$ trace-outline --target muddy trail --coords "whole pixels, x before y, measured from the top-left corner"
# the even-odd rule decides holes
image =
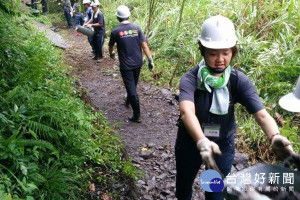
[[[176,173],[174,148],[177,130],[176,122],[179,114],[178,108],[178,104],[169,88],[160,88],[151,84],[140,81],[138,85],[138,91],[141,107],[142,123],[135,123],[129,122],[128,117],[132,117],[132,109],[124,107],[126,91],[121,78],[118,65],[118,59],[114,60],[109,57],[107,46],[108,38],[106,38],[104,47],[104,59],[99,63],[92,59],[91,48],[85,35],[77,35],[75,30],[68,30],[64,24],[55,24],[55,30],[59,31],[57,37],[62,37],[67,46],[64,51],[65,57],[65,64],[73,67],[73,75],[77,77],[79,86],[83,92],[83,99],[93,107],[97,111],[102,111],[104,115],[117,130],[124,144],[127,157],[132,159],[133,165],[142,171],[143,177],[134,184],[123,187],[119,185],[112,185],[112,189],[124,195],[123,199],[143,199],[147,200],[158,199],[165,199],[170,200],[175,199],[175,179]],[[242,154],[236,153],[235,162],[232,168],[232,172],[243,169],[248,166],[248,157]],[[204,193],[198,183],[198,175],[194,182],[193,191],[193,199],[204,199]],[[104,191],[96,185],[96,189],[93,195],[100,198]],[[37,25],[41,31],[45,29],[44,25]],[[205,168],[202,166],[199,173]],[[148,70],[145,66],[142,70]]]

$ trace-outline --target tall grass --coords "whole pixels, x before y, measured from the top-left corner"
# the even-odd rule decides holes
[[[225,0],[213,1],[202,1],[192,0],[186,1],[183,11],[183,17],[180,28],[179,24],[180,10],[182,1],[168,0],[157,0],[150,29],[148,41],[152,51],[153,51],[156,68],[153,74],[146,70],[142,70],[142,79],[163,86],[168,86],[172,74],[179,59],[181,53],[183,53],[182,63],[175,74],[172,87],[175,91],[178,87],[180,77],[195,65],[202,59],[197,47],[197,37],[201,31],[201,26],[204,20],[210,16],[216,15],[220,14],[229,18],[234,22],[238,39],[239,54],[232,64],[237,68],[247,74],[255,85],[266,107],[271,107],[270,113],[274,115],[275,112],[279,112],[284,115],[287,122],[291,118],[293,114],[285,112],[278,107],[277,103],[280,96],[292,91],[297,78],[300,74],[300,53],[299,49],[300,45],[300,15],[298,11],[300,7],[300,2],[293,0],[280,1],[276,0],[259,1],[254,0],[250,1],[241,0],[235,1]],[[102,9],[106,18],[109,30],[118,24],[114,15],[115,11],[119,5],[124,4],[128,6],[132,12],[131,21],[141,26],[145,32],[149,11],[149,1],[145,0],[136,1],[134,0],[118,0],[113,2],[104,0],[102,3]],[[255,149],[259,148],[260,141],[268,143],[263,134],[258,134],[259,138],[256,137],[258,128],[256,124],[245,111],[241,110],[237,112],[238,114],[238,120],[239,126],[243,127],[250,123],[249,129],[240,129],[242,139],[247,138],[249,132],[253,136]],[[300,146],[299,139],[299,128],[292,125],[281,128],[281,130],[286,136],[298,134],[296,138],[291,137],[295,149],[299,152]],[[243,148],[250,151],[252,149],[245,146]]]

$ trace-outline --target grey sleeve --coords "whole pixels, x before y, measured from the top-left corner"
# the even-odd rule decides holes
[[[180,81],[179,88],[180,92],[179,97],[179,102],[186,100],[194,102],[194,94],[197,88],[197,75],[199,67],[197,66],[191,69],[191,70],[184,74]]]
[[[264,107],[259,97],[255,88],[255,87],[251,81],[244,73],[240,72],[238,72],[238,76],[237,91],[237,102],[238,102],[244,106],[246,107],[247,111],[251,114],[258,112],[260,110],[264,109]]]

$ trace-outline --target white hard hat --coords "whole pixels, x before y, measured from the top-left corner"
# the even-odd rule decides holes
[[[130,15],[131,14],[128,7],[124,5],[120,5],[117,9],[116,14],[117,17],[124,19],[124,18],[128,18]]]
[[[100,5],[99,0],[94,0],[91,4],[92,7],[97,6],[99,6]]]
[[[291,112],[295,112],[300,113],[300,75],[299,77],[296,86],[296,87],[293,92],[286,95],[282,97],[279,101],[279,105],[284,109]]]
[[[83,0],[83,4],[90,4],[92,2],[89,0]]]
[[[214,16],[209,18],[205,20],[202,26],[202,32],[201,34],[198,38],[203,46],[209,48],[215,49],[219,49],[230,48],[236,45],[237,39],[234,26],[231,20],[227,18],[220,15],[216,16]]]

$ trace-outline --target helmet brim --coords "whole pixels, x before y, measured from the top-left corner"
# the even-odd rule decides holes
[[[291,112],[295,112],[300,113],[300,99],[296,98],[296,96],[292,93],[290,93],[286,95],[281,98],[280,97],[279,104],[279,105],[284,109]]]
[[[198,38],[202,45],[207,48],[214,49],[225,49],[234,47],[236,44],[236,40],[229,42],[227,42],[227,43],[223,41],[219,42],[209,42],[200,37]]]

